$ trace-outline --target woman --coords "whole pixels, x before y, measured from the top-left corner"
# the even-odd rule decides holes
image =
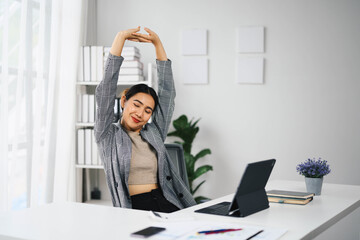
[[[145,28],[146,34],[138,33],[139,28],[120,31],[114,39],[106,65],[104,78],[96,89],[96,99],[98,107],[97,116],[94,129],[96,140],[104,166],[108,186],[112,196],[113,206],[163,212],[171,212],[194,205],[195,201],[180,177],[175,171],[164,144],[167,134],[174,108],[175,92],[170,60],[168,60],[162,44],[157,34],[149,29]],[[158,97],[153,89],[144,84],[136,85],[129,89],[121,98],[122,115],[118,123],[113,123],[114,117],[114,108],[119,70],[123,60],[121,53],[126,40],[138,42],[152,43],[156,49],[158,80]],[[147,122],[152,115],[152,123]]]

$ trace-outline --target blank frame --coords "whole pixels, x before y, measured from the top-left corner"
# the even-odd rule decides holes
[[[196,57],[192,58],[185,58],[183,61],[183,83],[186,84],[208,84],[208,61],[207,57]]]
[[[263,84],[264,74],[264,58],[262,57],[249,57],[237,56],[237,82],[240,83],[259,84]]]
[[[264,27],[260,26],[261,27],[238,27],[237,30],[237,52],[242,53],[263,53],[264,51]]]
[[[197,29],[195,30],[184,30],[182,33],[182,55],[207,55],[207,30],[205,29]]]

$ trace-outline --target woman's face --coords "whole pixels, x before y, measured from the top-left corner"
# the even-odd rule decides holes
[[[124,95],[121,99],[121,106],[123,109],[121,123],[122,126],[131,131],[140,132],[143,126],[147,123],[151,116],[155,105],[155,101],[150,94],[139,92],[131,97],[130,99],[126,100],[126,98]]]

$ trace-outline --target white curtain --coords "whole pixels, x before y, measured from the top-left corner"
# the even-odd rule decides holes
[[[84,0],[1,0],[0,11],[0,70],[0,165],[0,210],[16,209],[34,206],[49,202],[75,200],[74,166],[75,162],[75,86],[77,74],[77,64],[79,48],[81,44],[84,23],[83,18]]]

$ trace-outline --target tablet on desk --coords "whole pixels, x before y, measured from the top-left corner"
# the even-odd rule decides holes
[[[248,164],[242,177],[239,185],[232,201],[233,202],[223,202],[204,208],[196,210],[195,212],[202,213],[219,215],[226,216],[244,217],[262,210],[268,208],[269,204],[265,189],[266,184],[269,178],[276,161],[274,158],[269,160],[261,161]]]

